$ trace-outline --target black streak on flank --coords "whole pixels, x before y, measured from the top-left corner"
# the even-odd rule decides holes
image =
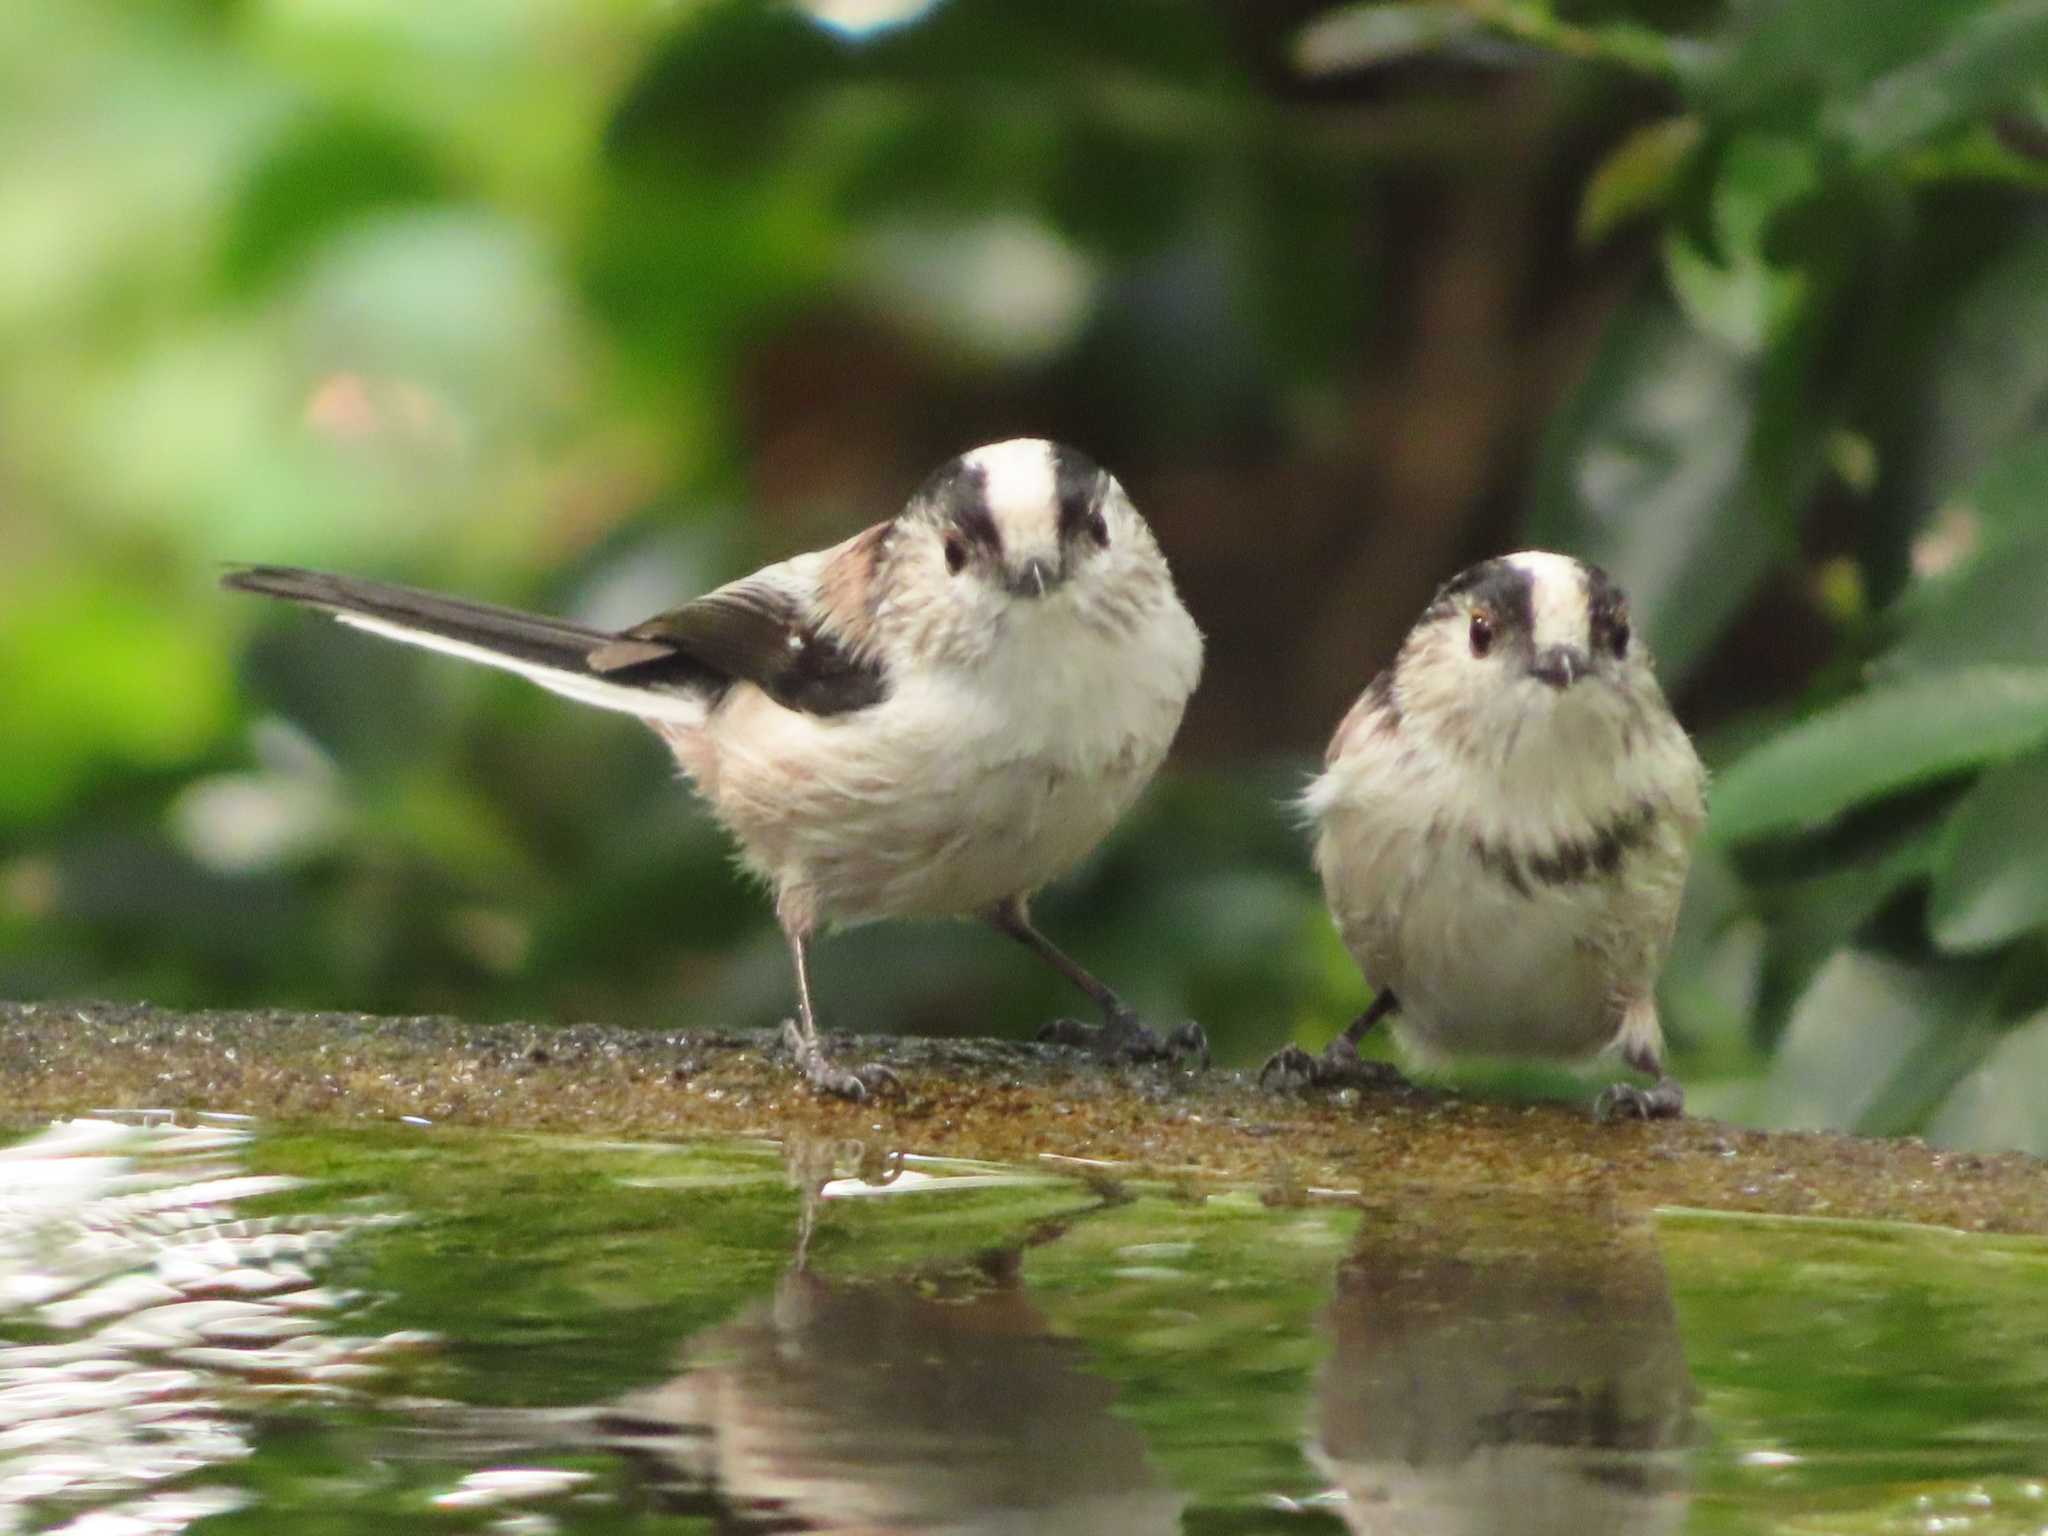
[[[1498,876],[1518,894],[1525,896],[1530,894],[1529,886],[1523,876],[1517,859],[1513,852],[1504,845],[1489,844],[1476,836],[1472,843],[1473,855],[1482,868]]]
[[[1625,855],[1647,844],[1656,823],[1657,806],[1649,800],[1639,800],[1633,808],[1599,830],[1593,842],[1592,857],[1595,867],[1603,874],[1610,875],[1618,871]]]
[[[1532,580],[1528,572],[1506,560],[1496,559],[1474,564],[1442,585],[1423,615],[1423,622],[1435,622],[1461,613],[1476,605],[1490,609],[1498,626],[1510,633],[1527,638],[1533,630]]]
[[[1548,850],[1519,854],[1506,844],[1473,839],[1472,850],[1475,860],[1521,895],[1531,895],[1531,882],[1552,887],[1575,884],[1593,876],[1609,877],[1619,872],[1626,855],[1648,843],[1656,818],[1656,807],[1650,800],[1640,800],[1612,820],[1594,828],[1582,837],[1563,840]]]
[[[1096,507],[1101,493],[1102,471],[1093,461],[1076,450],[1062,445],[1054,445],[1052,453],[1058,509],[1058,531],[1060,542],[1065,543],[1084,534],[1101,542],[1107,538],[1107,529]]]

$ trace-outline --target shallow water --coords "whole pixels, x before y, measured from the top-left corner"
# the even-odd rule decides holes
[[[0,1533],[457,1531],[542,1532],[1573,1532],[2048,1532],[2048,1245],[1922,1230],[1665,1213],[1652,1222],[1585,1200],[1545,1203],[1393,1188],[1366,1202],[1148,1184],[1071,1162],[1007,1169],[847,1144],[608,1144],[404,1125],[315,1135],[122,1118],[63,1123],[0,1152]]]

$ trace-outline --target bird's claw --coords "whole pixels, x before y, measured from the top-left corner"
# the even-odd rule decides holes
[[[1177,1061],[1185,1059],[1191,1061],[1201,1070],[1207,1070],[1211,1064],[1211,1050],[1204,1028],[1194,1019],[1184,1021],[1169,1032],[1163,1044],[1167,1059]]]
[[[1271,1088],[1279,1092],[1294,1092],[1307,1089],[1315,1083],[1319,1060],[1297,1044],[1290,1043],[1269,1057],[1260,1070],[1257,1081],[1261,1089]]]
[[[1679,1117],[1683,1115],[1684,1097],[1682,1086],[1673,1078],[1665,1076],[1648,1090],[1629,1083],[1613,1083],[1602,1091],[1595,1103],[1594,1118],[1602,1123],[1629,1118],[1648,1120]]]
[[[821,1096],[843,1098],[858,1103],[873,1097],[905,1097],[905,1091],[899,1077],[889,1068],[878,1063],[869,1063],[850,1070],[835,1066],[827,1060],[817,1042],[807,1037],[796,1020],[790,1019],[783,1024],[783,1039],[807,1085]]]
[[[1270,1057],[1262,1067],[1257,1080],[1259,1087],[1282,1093],[1301,1092],[1313,1088],[1403,1089],[1411,1086],[1403,1074],[1389,1062],[1360,1058],[1356,1046],[1340,1035],[1318,1056],[1292,1043]]]
[[[1070,1018],[1056,1019],[1039,1030],[1038,1041],[1085,1049],[1105,1063],[1134,1063],[1160,1061],[1179,1063],[1185,1060],[1205,1070],[1210,1064],[1210,1050],[1205,1031],[1197,1021],[1186,1020],[1163,1037],[1132,1015],[1122,1013],[1101,1027]]]

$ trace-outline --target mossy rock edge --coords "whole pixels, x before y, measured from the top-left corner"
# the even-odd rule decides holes
[[[833,1041],[838,1060],[885,1063],[903,1078],[904,1096],[857,1104],[817,1099],[799,1086],[772,1035],[724,1031],[645,1031],[597,1025],[471,1024],[449,1019],[260,1011],[182,1013],[115,1003],[0,1003],[0,1100],[13,1124],[120,1107],[244,1113],[275,1122],[349,1123],[406,1117],[515,1130],[663,1139],[719,1135],[850,1137],[897,1150],[1052,1164],[1094,1178],[1255,1185],[1277,1201],[1484,1189],[1597,1196],[1637,1208],[1668,1207],[1923,1223],[1966,1230],[2048,1235],[2048,1164],[2026,1155],[1948,1152],[1915,1140],[1751,1131],[1707,1120],[1600,1124],[1574,1106],[1482,1101],[1407,1089],[1329,1097],[1284,1097],[1261,1091],[1245,1072],[1136,1067],[1105,1071],[1066,1048],[984,1040],[869,1037]]]

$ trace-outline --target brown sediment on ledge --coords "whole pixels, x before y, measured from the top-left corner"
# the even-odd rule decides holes
[[[734,1032],[659,1032],[593,1025],[551,1026],[269,1011],[179,1013],[120,1003],[0,1004],[0,1116],[13,1125],[116,1107],[238,1112],[277,1122],[390,1120],[402,1116],[499,1129],[655,1138],[732,1134],[851,1136],[909,1151],[1027,1162],[1043,1157],[1098,1160],[1133,1176],[1254,1183],[1280,1192],[1481,1189],[1602,1194],[1627,1204],[1930,1223],[1970,1230],[2048,1234],[2048,1164],[2024,1155],[1944,1152],[1917,1141],[1744,1130],[1709,1121],[1599,1124],[1573,1106],[1505,1104],[1413,1091],[1370,1092],[1340,1101],[1272,1096],[1238,1073],[1145,1067],[1104,1072],[1067,1049],[1006,1042],[872,1037],[831,1042],[839,1061],[881,1061],[903,1077],[905,1098],[860,1104],[818,1100],[798,1085],[769,1036]]]

